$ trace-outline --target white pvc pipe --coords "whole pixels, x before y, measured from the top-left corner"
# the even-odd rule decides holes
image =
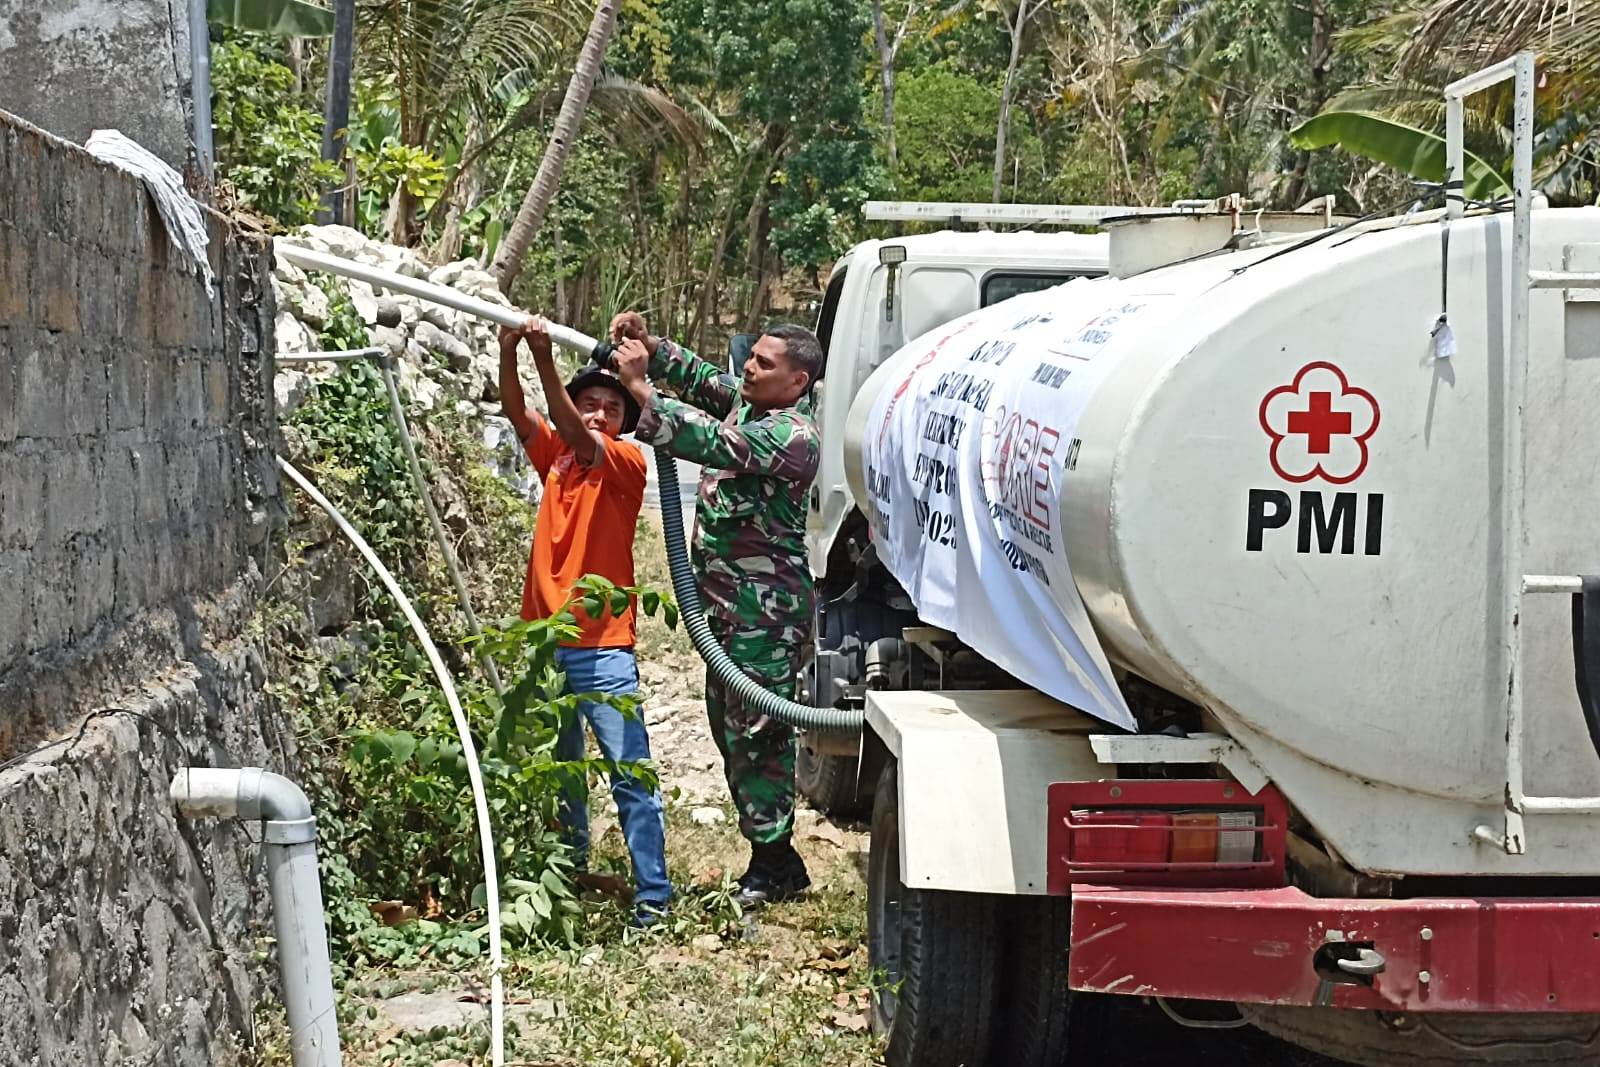
[[[287,461],[278,456],[277,464],[313,501],[327,513],[372,568],[401,609],[424,651],[446,697],[462,746],[473,796],[484,870],[490,950],[490,988],[491,1054],[494,1067],[502,1067],[504,1060],[504,1005],[502,973],[503,964],[497,863],[489,811],[477,754],[468,723],[449,673],[435,645],[408,598],[374,551],[336,507]]]
[[[180,768],[168,791],[176,808],[186,816],[261,820],[263,854],[271,897],[283,1002],[287,1014],[293,1067],[339,1067],[341,1059],[334,994],[315,841],[315,822],[308,799],[296,784],[285,777],[257,768]]]
[[[513,328],[521,326],[528,316],[516,309],[471,296],[449,287],[373,267],[351,260],[299,247],[280,237],[274,243],[275,255],[303,269],[327,272],[362,281],[374,286],[408,295],[457,310],[497,325]],[[564,325],[549,323],[549,333],[555,343],[587,356],[598,344],[596,339]]]

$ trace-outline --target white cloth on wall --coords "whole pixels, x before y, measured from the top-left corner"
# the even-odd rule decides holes
[[[170,240],[187,266],[203,277],[208,297],[214,295],[213,278],[208,255],[208,232],[203,210],[189,195],[179,174],[165,162],[117,130],[94,130],[84,147],[93,157],[139,178],[152,197]]]

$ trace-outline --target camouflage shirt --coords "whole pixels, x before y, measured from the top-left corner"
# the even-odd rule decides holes
[[[699,488],[693,559],[706,612],[743,627],[796,628],[796,640],[810,631],[813,588],[805,547],[806,497],[819,465],[820,445],[807,398],[796,406],[760,412],[740,399],[736,380],[680,346],[663,339],[650,365],[650,377],[682,399],[658,393],[642,412],[635,437],[705,468]]]

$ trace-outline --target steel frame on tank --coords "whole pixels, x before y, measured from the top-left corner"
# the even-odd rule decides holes
[[[1528,575],[1523,572],[1526,454],[1524,423],[1530,344],[1530,292],[1536,288],[1600,288],[1600,274],[1531,271],[1531,217],[1535,54],[1526,51],[1446,85],[1446,224],[1465,213],[1464,100],[1469,96],[1512,79],[1514,84],[1513,224],[1509,347],[1504,373],[1499,524],[1501,532],[1499,643],[1505,654],[1506,773],[1503,828],[1480,824],[1473,829],[1473,837],[1513,855],[1526,854],[1525,814],[1600,813],[1600,797],[1537,797],[1524,794],[1524,709],[1521,613],[1525,593],[1573,593],[1582,590],[1579,576]]]

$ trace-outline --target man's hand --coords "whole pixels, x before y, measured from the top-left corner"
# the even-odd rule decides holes
[[[552,342],[548,327],[548,321],[543,315],[535,315],[528,318],[518,331],[518,335],[527,339],[531,352],[536,360],[550,360],[552,356]]]
[[[526,324],[522,327],[514,329],[503,326],[499,327],[498,336],[500,351],[503,357],[509,356],[514,358],[518,346],[524,335],[522,331]]]
[[[629,339],[642,343],[648,356],[652,358],[656,355],[659,339],[650,335],[644,318],[638,312],[621,312],[613,318],[610,331],[612,342],[619,346]]]
[[[622,383],[643,407],[653,391],[648,378],[648,367],[651,356],[644,342],[633,338],[627,338],[620,342],[613,355],[615,370]]]

